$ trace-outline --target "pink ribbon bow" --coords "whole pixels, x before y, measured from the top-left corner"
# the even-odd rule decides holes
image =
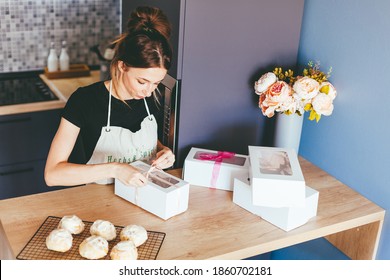
[[[223,161],[223,159],[229,159],[234,157],[235,153],[224,151],[218,151],[217,154],[213,153],[203,153],[199,154],[199,159],[204,160],[214,161],[215,163],[214,164],[211,181],[211,188],[215,188],[217,180],[219,175],[221,164]]]

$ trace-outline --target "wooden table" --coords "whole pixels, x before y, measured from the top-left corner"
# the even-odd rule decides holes
[[[300,158],[301,166],[307,185],[319,191],[318,215],[299,228],[286,232],[248,212],[232,202],[232,192],[191,186],[188,211],[165,221],[122,199],[114,194],[113,185],[103,186],[94,184],[0,201],[0,218],[2,225],[0,232],[1,250],[0,255],[2,259],[13,258],[19,253],[48,216],[60,216],[75,214],[87,221],[93,221],[97,219],[106,219],[117,225],[122,226],[132,223],[143,225],[147,230],[165,232],[166,236],[157,259],[242,259],[321,237],[325,237],[353,259],[375,259],[381,232],[385,211],[353,190],[304,159]],[[172,170],[171,173],[180,177],[182,170]]]

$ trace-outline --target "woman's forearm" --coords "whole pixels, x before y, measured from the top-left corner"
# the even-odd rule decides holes
[[[47,167],[45,170],[45,181],[48,186],[71,186],[90,183],[93,182],[108,178],[115,178],[122,164],[117,163],[91,164],[77,164],[65,162],[61,162],[56,165],[52,167]]]
[[[161,151],[163,149],[167,147],[165,146],[164,146],[158,139],[157,144],[157,151]]]

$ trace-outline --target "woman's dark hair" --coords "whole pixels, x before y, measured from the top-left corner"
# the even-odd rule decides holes
[[[157,67],[169,70],[171,65],[172,53],[172,49],[169,40],[171,32],[171,26],[165,14],[160,9],[152,7],[139,7],[131,13],[130,17],[127,24],[127,29],[115,42],[115,55],[112,61],[112,65],[115,69],[118,62],[123,61],[127,67],[148,68]]]

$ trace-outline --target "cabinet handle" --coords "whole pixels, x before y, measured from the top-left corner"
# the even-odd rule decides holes
[[[10,175],[23,173],[30,172],[31,172],[35,169],[32,167],[28,168],[25,168],[13,170],[9,171],[1,172],[0,173],[1,176],[5,176]]]
[[[0,121],[0,125],[4,124],[13,123],[22,122],[26,122],[31,120],[31,117],[21,117],[23,118],[18,118],[6,120],[2,120]]]

